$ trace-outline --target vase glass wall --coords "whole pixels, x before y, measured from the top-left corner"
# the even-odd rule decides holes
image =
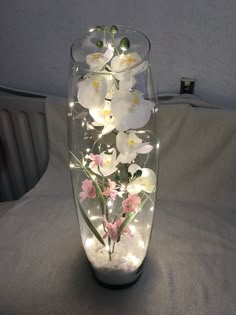
[[[77,213],[83,246],[88,260],[98,281],[107,286],[116,288],[129,285],[135,282],[140,276],[147,252],[151,234],[157,187],[159,144],[157,117],[158,113],[156,88],[153,84],[149,57],[150,53],[150,43],[147,37],[141,32],[124,27],[114,25],[110,27],[99,26],[89,32],[84,36],[73,43],[71,50],[68,102],[68,115],[69,145],[71,176]]]

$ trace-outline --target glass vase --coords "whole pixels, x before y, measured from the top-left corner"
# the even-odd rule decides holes
[[[116,288],[127,286],[135,282],[141,274],[148,248],[151,234],[157,187],[157,179],[159,146],[157,118],[158,113],[156,88],[153,83],[149,58],[150,50],[150,41],[143,33],[126,27],[114,25],[110,27],[104,26],[98,26],[73,43],[71,50],[68,101],[68,123],[70,166],[74,197],[84,250],[97,280],[105,286]]]

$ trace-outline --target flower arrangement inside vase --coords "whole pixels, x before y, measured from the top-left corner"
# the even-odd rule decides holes
[[[110,27],[104,26],[98,26],[72,46],[72,60],[69,95],[69,131],[70,163],[74,196],[80,227],[83,245],[88,259],[98,280],[110,286],[117,286],[130,284],[138,278],[147,252],[151,231],[156,192],[159,143],[157,135],[157,111],[156,94],[153,88],[149,59],[150,43],[146,36],[136,31],[114,25]]]

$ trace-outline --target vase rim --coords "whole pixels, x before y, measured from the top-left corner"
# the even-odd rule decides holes
[[[84,70],[88,70],[88,72],[98,74],[108,74],[106,75],[117,73],[123,73],[131,70],[137,67],[143,63],[147,60],[150,53],[151,47],[151,43],[146,34],[141,31],[137,29],[131,27],[127,27],[123,25],[115,25],[119,28],[117,29],[121,29],[133,32],[139,33],[147,42],[147,50],[145,54],[141,59],[140,61],[133,65],[123,70],[107,72],[103,70],[104,71],[92,71],[89,67],[83,67]],[[73,55],[73,49],[76,42],[81,41],[87,37],[93,32],[95,31],[95,28],[85,33],[81,36],[74,40],[71,46],[70,53],[72,60],[74,63],[79,64],[80,62],[75,60],[74,56]]]

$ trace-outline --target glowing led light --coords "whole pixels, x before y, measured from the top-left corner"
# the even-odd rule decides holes
[[[92,246],[94,242],[93,238],[90,238],[86,239],[85,243],[85,247],[88,248]]]
[[[83,128],[85,124],[84,120],[81,125],[82,125]]]
[[[139,262],[139,258],[135,257],[137,256],[132,255],[132,253],[130,253],[129,255],[128,253],[127,259],[132,262],[134,266],[138,266]]]
[[[150,229],[151,226],[148,224],[147,225],[147,229]]]
[[[74,168],[75,166],[75,164],[71,163],[69,165],[70,168]]]
[[[145,131],[139,131],[135,133],[141,134],[145,134],[147,132]]]
[[[112,207],[113,203],[110,199],[107,203],[108,208],[109,207]]]
[[[95,221],[95,220],[99,219],[99,216],[91,216],[90,219],[91,221]]]
[[[134,219],[134,222],[137,223],[138,221],[138,219]]]
[[[92,130],[95,129],[93,126],[87,123],[87,128],[88,130]],[[93,138],[91,137],[90,137],[91,139]]]
[[[87,152],[89,153],[90,152],[90,148],[87,148],[86,151]]]
[[[106,247],[105,247],[108,252],[109,250],[109,246],[107,244]]]
[[[72,116],[72,113],[68,113],[68,116]]]
[[[68,105],[72,108],[74,106],[74,102],[72,102]]]
[[[113,151],[112,147],[111,149],[108,149],[109,154],[110,153],[114,152]]]
[[[150,210],[152,213],[154,209],[154,207],[151,207]]]
[[[127,187],[123,184],[121,184],[120,190],[122,191],[120,192],[125,192],[126,188]]]
[[[160,144],[158,143],[156,146],[157,149],[159,149]]]
[[[91,213],[91,211],[89,210],[87,212],[89,216]]]
[[[139,240],[139,246],[144,249],[145,249],[145,245],[143,240]]]
[[[130,225],[129,227],[132,233],[134,233],[136,231],[136,227],[134,225]]]
[[[112,209],[110,209],[109,211],[110,215],[112,213]]]
[[[102,138],[102,134],[99,134],[98,137],[100,140]]]
[[[101,230],[99,231],[103,230],[103,225],[102,224],[98,226],[98,230]]]
[[[90,31],[88,32],[92,32],[96,29],[92,28],[88,30]]]

